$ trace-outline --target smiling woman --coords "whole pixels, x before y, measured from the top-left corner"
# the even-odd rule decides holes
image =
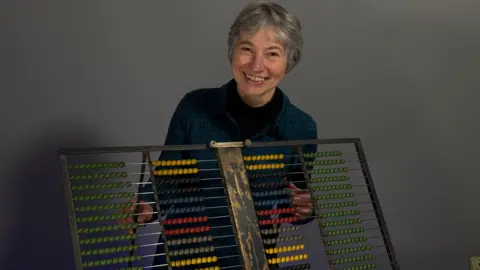
[[[271,141],[317,139],[317,126],[312,117],[291,103],[286,95],[278,86],[281,81],[299,62],[303,43],[301,35],[301,26],[297,18],[279,5],[271,1],[265,2],[257,1],[246,6],[240,13],[231,27],[228,38],[229,50],[228,54],[232,69],[233,79],[218,88],[202,88],[188,92],[179,103],[172,117],[164,145],[207,144],[213,140],[220,142],[245,140],[258,141]],[[288,207],[295,209],[293,213],[298,219],[297,224],[311,222],[313,214],[310,192],[302,190],[306,187],[300,184],[294,185],[295,176],[303,177],[303,174],[289,174],[288,177],[279,177],[278,182],[287,183],[291,203]],[[215,160],[215,152],[183,151],[164,151],[159,160],[180,160],[184,159]],[[141,204],[138,223],[147,223],[157,219],[155,204]],[[238,264],[232,255],[234,251],[224,248],[215,251],[216,256],[223,259],[218,262],[219,267]],[[228,215],[222,207],[220,201],[214,206],[201,214],[214,218]],[[151,185],[145,185],[140,192],[142,203],[155,201]],[[215,238],[234,234],[226,224],[211,231],[211,236]],[[208,188],[199,195],[208,198],[221,198],[225,191]],[[265,154],[261,148],[246,148],[244,154],[249,155],[258,155]],[[213,180],[200,182],[201,187],[222,186],[221,180],[214,184]],[[235,247],[235,238],[225,238],[221,244],[226,247]],[[214,172],[215,164],[202,163],[203,169]],[[292,149],[286,148],[277,153],[291,156]],[[154,265],[163,265],[162,256],[155,257]],[[306,146],[304,152],[316,152],[316,146]],[[158,200],[167,200],[165,193],[158,193]],[[221,179],[220,176],[204,175],[208,179]],[[122,213],[131,213],[134,209],[122,209]],[[159,244],[157,253],[163,253],[163,246]],[[124,219],[122,223],[132,223],[133,219]],[[273,228],[272,224],[263,229]]]
[[[303,43],[301,32],[301,25],[298,19],[281,6],[275,3],[257,2],[246,6],[240,13],[231,27],[228,40],[229,50],[229,59],[232,65],[233,75],[237,84],[238,91],[243,100],[253,107],[262,106],[271,100],[277,86],[286,74],[294,68],[300,60]]]

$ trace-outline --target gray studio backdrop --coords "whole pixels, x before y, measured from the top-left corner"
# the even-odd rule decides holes
[[[84,1],[73,4],[69,1],[1,1],[0,6],[0,38],[1,180],[0,199],[2,203],[0,268],[9,270],[24,269],[72,269],[71,245],[62,190],[59,184],[60,169],[55,150],[61,147],[163,144],[170,116],[183,93],[196,88],[218,86],[230,79],[226,41],[229,25],[246,1],[193,1]],[[402,269],[461,270],[467,267],[468,255],[480,255],[478,176],[480,78],[480,2],[451,0],[409,1],[281,1],[300,17],[304,25],[305,47],[303,62],[281,84],[293,101],[316,118],[321,137],[359,137],[363,140],[377,189]]]

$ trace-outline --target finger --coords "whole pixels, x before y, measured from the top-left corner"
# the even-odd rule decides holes
[[[311,199],[307,197],[308,198],[298,196],[294,196],[292,199],[292,203],[295,205],[299,204],[302,205],[310,205],[312,204],[312,200]]]
[[[127,217],[129,218],[120,219],[120,224],[124,225],[125,224],[129,224],[133,223],[133,218],[131,217]]]
[[[302,215],[310,215],[312,212],[312,208],[308,207],[299,207],[296,209],[296,213]]]
[[[297,191],[298,190],[299,192],[300,189],[294,184],[290,182],[289,183],[288,187],[293,191]]]
[[[152,214],[140,214],[138,217],[137,221],[141,224],[146,222],[150,220],[151,220],[152,216]]]

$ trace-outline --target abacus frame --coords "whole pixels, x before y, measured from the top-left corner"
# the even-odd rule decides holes
[[[215,149],[223,177],[230,210],[232,223],[236,229],[237,242],[241,250],[242,262],[245,270],[268,270],[267,261],[261,240],[260,232],[254,210],[246,172],[243,165],[242,153],[240,149],[244,147],[273,147],[290,146],[294,147],[301,158],[302,163],[305,164],[302,155],[301,145],[354,144],[359,159],[371,200],[390,262],[393,269],[398,270],[399,268],[394,250],[377,194],[361,140],[357,138],[336,138],[334,139],[322,139],[287,141],[253,142],[248,140],[243,142],[217,142],[213,141],[208,144],[184,145],[158,145],[136,146],[100,147],[78,148],[61,148],[57,151],[60,158],[63,177],[62,182],[67,206],[73,249],[75,265],[77,270],[83,269],[81,258],[79,241],[77,231],[68,164],[68,156],[80,155],[110,154],[127,153],[142,153],[142,163],[150,164],[148,170],[153,174],[151,152],[197,150]],[[232,207],[233,203],[248,207],[246,212],[252,222],[246,224],[241,222],[241,215],[245,216],[245,210],[241,211]],[[229,193],[228,189],[234,187],[247,191],[245,196],[238,196],[236,192]],[[246,238],[239,239],[243,233],[248,234],[252,245],[245,245]],[[303,171],[307,180],[310,179],[305,165],[303,165]],[[313,198],[310,180],[306,183]],[[317,222],[322,233],[321,222]],[[238,186],[239,181],[244,184]],[[316,201],[313,200],[316,209]],[[143,164],[142,170],[146,169]],[[158,201],[155,195],[159,209]]]

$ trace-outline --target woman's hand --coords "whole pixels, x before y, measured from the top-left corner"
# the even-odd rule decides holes
[[[296,211],[295,212],[295,216],[300,219],[304,219],[310,217],[311,217],[312,213],[313,213],[313,209],[311,197],[309,192],[300,189],[293,184],[289,182],[289,187],[291,191],[291,196],[292,204]]]

